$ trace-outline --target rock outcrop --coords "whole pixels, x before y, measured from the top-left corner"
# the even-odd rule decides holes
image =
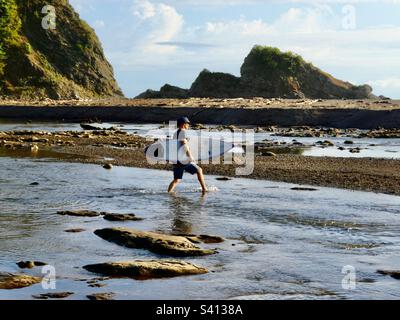
[[[179,236],[174,236],[156,233],[152,232],[148,232],[125,228],[107,228],[97,230],[93,233],[106,240],[129,248],[146,249],[155,253],[173,256],[200,256],[214,254],[215,250],[208,250],[202,249],[196,246],[189,240],[185,237]]]
[[[203,274],[208,272],[206,268],[199,267],[193,264],[182,261],[172,260],[134,260],[136,261],[118,262],[112,262],[89,265],[84,266],[83,268],[91,272],[92,272],[108,276],[121,277],[127,277],[140,280],[181,276]]]
[[[190,88],[189,93],[190,97],[197,97],[224,98],[235,97],[241,94],[242,90],[241,85],[241,79],[233,75],[224,73],[216,72],[211,72],[205,68],[199,75]]]
[[[367,85],[357,86],[350,83],[337,79],[304,60],[301,56],[288,52],[282,52],[277,48],[258,46],[254,46],[241,67],[241,78],[230,74],[216,72],[214,73],[204,69],[194,82],[189,90],[181,89],[174,87],[174,92],[187,92],[181,97],[216,98],[252,98],[256,97],[271,98],[294,98],[331,99],[363,99],[376,98],[372,93],[372,88]],[[136,98],[179,98],[175,95],[171,94],[171,90],[163,90],[158,91],[148,90]]]
[[[94,31],[88,24],[81,20],[67,0],[1,0],[0,5],[0,95],[21,98],[37,98],[68,99],[119,96],[123,95],[115,80],[112,67],[105,58],[101,44]],[[52,10],[49,5],[56,10]]]
[[[136,98],[140,99],[159,98],[165,98],[184,99],[189,97],[189,90],[180,88],[175,86],[172,86],[168,84],[166,84],[158,91],[157,91],[149,89],[146,91],[137,96]]]

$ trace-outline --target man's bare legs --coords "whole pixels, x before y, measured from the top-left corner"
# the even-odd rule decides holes
[[[174,179],[170,184],[168,190],[169,194],[170,193],[174,192],[175,189],[178,184],[179,184],[180,180],[181,179]]]
[[[202,190],[203,193],[207,192],[207,188],[204,177],[203,170],[200,168],[199,167],[197,174],[198,179],[201,186]]]
[[[203,171],[200,167],[197,172],[197,174],[198,180],[201,186],[202,190],[203,193],[207,192],[207,187],[206,185],[204,176]],[[175,192],[174,191],[176,187],[180,182],[182,180],[178,179],[174,179],[170,184],[168,190],[169,193]]]

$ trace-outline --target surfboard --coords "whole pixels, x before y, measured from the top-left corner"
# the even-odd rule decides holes
[[[214,139],[210,137],[200,137],[192,136],[188,138],[188,145],[195,161],[199,161],[210,160],[221,156],[237,147],[233,143],[218,139]],[[180,143],[175,139],[163,139],[154,143],[145,149],[147,159],[153,162],[167,161],[173,163],[177,163],[178,161],[184,164],[190,162],[184,148],[180,147]]]

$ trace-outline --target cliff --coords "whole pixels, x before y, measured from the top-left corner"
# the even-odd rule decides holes
[[[105,58],[101,44],[94,31],[88,24],[81,20],[67,0],[0,0],[0,96],[9,96],[19,98],[39,98],[66,99],[123,96],[114,78],[112,67]],[[51,11],[43,9],[47,4],[55,8],[55,21]]]

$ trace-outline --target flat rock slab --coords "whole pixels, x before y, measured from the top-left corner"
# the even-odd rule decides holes
[[[37,295],[32,295],[33,298],[38,299],[62,299],[67,297],[75,293],[71,292],[59,292],[57,293],[48,293]]]
[[[113,300],[115,293],[109,292],[111,293],[98,293],[92,294],[85,296],[90,300]]]
[[[103,218],[106,220],[111,221],[140,221],[144,219],[142,218],[137,217],[135,214],[119,214],[107,213],[109,214],[105,214]]]
[[[193,264],[182,261],[172,260],[133,260],[135,261],[119,262],[113,262],[89,265],[84,266],[83,268],[91,272],[109,276],[133,278],[139,280],[144,280],[158,278],[163,278],[181,276],[203,274],[208,272],[206,268],[199,267]]]
[[[130,248],[145,249],[155,253],[176,256],[202,256],[216,253],[216,250],[206,250],[198,247],[185,237],[179,236],[174,236],[150,232],[146,232],[133,229],[123,228],[108,228],[96,230],[94,233],[105,240]]]
[[[175,236],[181,236],[186,238],[192,242],[195,243],[204,243],[209,244],[220,243],[224,242],[224,239],[223,238],[218,236],[207,235],[201,234],[203,235],[184,234],[175,234]]]
[[[378,270],[377,272],[380,274],[388,276],[390,276],[395,279],[400,280],[400,270]]]
[[[104,213],[95,212],[97,211],[85,210],[69,210],[65,211],[58,211],[57,214],[61,215],[65,215],[79,217],[95,217],[100,216]]]
[[[0,289],[17,289],[27,287],[37,283],[41,282],[42,278],[30,276],[28,275],[21,275],[9,273],[0,273]]]

